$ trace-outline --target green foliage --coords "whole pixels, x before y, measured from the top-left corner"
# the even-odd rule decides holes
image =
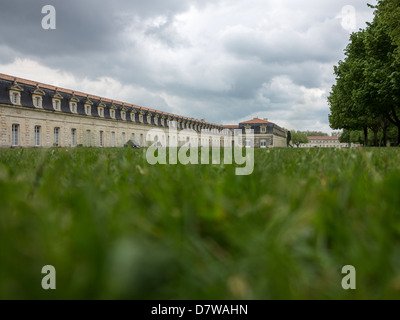
[[[0,228],[0,299],[395,299],[399,299],[400,255],[400,149],[353,150],[317,149],[292,149],[256,150],[254,175],[244,177],[234,176],[235,165],[151,166],[145,161],[144,150],[122,149],[82,149],[71,150],[0,150],[0,199],[1,203]],[[357,291],[343,291],[341,268],[346,265],[354,265],[357,270]],[[53,265],[57,272],[57,290],[45,291],[41,287],[43,265]]]
[[[293,131],[292,130],[291,135],[293,144],[294,144],[298,147],[302,144],[307,144],[309,141],[308,137],[307,137],[306,133],[298,131],[297,132]]]
[[[378,4],[375,8],[377,8],[377,14],[382,22],[388,27],[390,36],[395,44],[400,48],[400,0],[380,0]],[[400,52],[396,51],[399,58],[400,58]]]
[[[317,131],[305,131],[301,132],[304,133],[307,137],[314,136],[329,136],[328,134],[323,132]]]
[[[398,22],[387,22],[400,12],[399,1],[386,0],[379,2],[373,22],[368,24],[367,28],[354,33],[350,37],[350,42],[345,51],[346,57],[344,61],[340,61],[334,69],[336,77],[336,83],[332,88],[328,101],[331,107],[331,113],[329,117],[331,127],[335,129],[364,130],[364,143],[368,145],[368,129],[372,130],[374,143],[377,147],[379,131],[386,138],[388,127],[387,122],[391,123],[398,128],[397,144],[400,144],[400,59],[396,58],[399,52],[399,44],[394,39],[393,33],[398,26]],[[390,6],[391,14],[387,11]]]

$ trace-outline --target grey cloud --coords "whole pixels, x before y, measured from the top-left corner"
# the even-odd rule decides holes
[[[216,1],[191,0],[105,1],[91,0],[2,0],[0,12],[0,58],[2,64],[12,62],[15,57],[32,59],[52,68],[70,72],[79,79],[87,78],[94,79],[104,76],[112,77],[124,84],[145,89],[153,94],[150,101],[147,95],[138,97],[132,96],[130,102],[174,112],[182,111],[185,115],[220,123],[229,122],[259,113],[263,114],[284,115],[290,121],[295,120],[297,116],[292,107],[300,102],[298,96],[272,87],[266,90],[274,78],[284,76],[291,80],[294,87],[317,88],[325,90],[333,80],[331,67],[343,56],[343,50],[347,44],[348,34],[340,27],[340,20],[335,19],[342,6],[350,4],[363,14],[369,11],[364,0],[315,1],[307,0],[303,2],[284,0],[279,5],[292,10],[294,19],[287,29],[277,25],[265,30],[253,26],[246,29],[235,29],[239,22],[231,19],[229,15],[224,16],[225,26],[211,20],[210,25],[216,33],[207,35],[218,48],[209,48],[207,40],[201,41],[203,47],[192,50],[194,45],[175,28],[174,23],[176,16],[194,6],[200,11],[208,5],[214,5]],[[44,31],[41,27],[42,5],[54,5],[57,11],[57,30]],[[327,123],[327,111],[310,109],[301,115]],[[260,6],[260,10],[272,10],[274,1],[254,1],[245,3],[251,6]],[[161,16],[166,19],[158,25],[146,25],[147,20]],[[241,1],[223,2],[213,9],[229,7]],[[166,56],[179,52],[178,59],[167,60]],[[210,55],[207,50],[218,51],[220,45],[222,50]],[[218,63],[212,60],[219,58]],[[167,97],[173,97],[170,102]]]

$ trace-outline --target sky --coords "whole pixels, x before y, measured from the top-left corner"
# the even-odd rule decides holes
[[[280,126],[290,130],[314,130],[332,133],[328,120],[329,110],[327,98],[335,79],[332,69],[344,56],[350,33],[366,26],[366,22],[373,20],[373,10],[366,4],[376,4],[376,0],[302,0],[129,0],[34,0],[0,0],[0,72],[15,76],[193,118],[219,124],[234,124],[255,118],[266,118]],[[44,29],[42,25],[49,22],[49,12],[41,9],[50,4],[55,8],[55,29]]]

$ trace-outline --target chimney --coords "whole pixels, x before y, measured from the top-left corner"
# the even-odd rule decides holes
[[[268,118],[264,118],[265,121],[269,121]]]

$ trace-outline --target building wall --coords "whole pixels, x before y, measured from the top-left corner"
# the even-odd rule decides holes
[[[231,131],[220,125],[208,123],[204,121],[180,116],[85,94],[0,74],[0,148],[21,147],[74,147],[78,146],[89,147],[122,147],[132,138],[143,147],[152,145],[153,140],[161,142],[162,146],[227,146],[232,146],[233,138]],[[258,124],[251,126],[255,131],[254,147],[286,147],[286,131],[274,124],[269,122],[262,125]],[[18,143],[13,146],[13,124],[18,126]],[[55,128],[58,128],[58,144],[55,140]],[[247,127],[240,125],[244,135]],[[176,124],[175,128],[168,127],[171,122]],[[243,146],[247,145],[244,137]]]
[[[117,120],[96,118],[75,114],[69,114],[41,109],[34,109],[11,105],[0,104],[0,148],[8,148],[12,147],[12,125],[15,124],[19,125],[18,136],[19,136],[18,147],[35,147],[35,126],[40,126],[40,146],[45,148],[54,147],[54,128],[60,128],[59,137],[59,147],[72,147],[80,145],[86,147],[100,147],[100,132],[103,132],[103,147],[122,147],[129,139],[133,138],[142,146],[148,146],[153,143],[146,141],[150,130],[158,129],[159,133],[157,133],[159,141],[168,141],[169,145],[180,146],[190,142],[192,147],[197,144],[205,146],[221,139],[221,134],[208,134],[201,136],[199,132],[177,129],[173,130],[170,135],[169,128],[157,126]],[[76,129],[76,143],[72,146],[72,129]],[[87,144],[87,131],[90,131],[90,142]],[[115,137],[114,146],[112,143],[112,133],[115,132]],[[123,133],[125,133],[125,141],[123,141]]]
[[[287,148],[287,142],[286,138],[279,136],[274,136],[274,147],[277,148]]]
[[[309,140],[311,141],[307,144],[303,144],[299,146],[302,148],[351,148],[360,147],[360,145],[356,144],[340,143],[339,140],[325,140],[327,141],[319,140],[315,141]]]

